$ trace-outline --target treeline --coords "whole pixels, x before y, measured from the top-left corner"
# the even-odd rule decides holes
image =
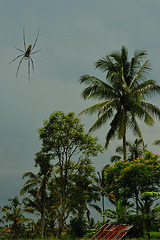
[[[23,178],[27,179],[20,193],[22,195],[26,193],[29,194],[23,200],[23,210],[17,198],[10,199],[11,205],[3,207],[3,212],[6,212],[5,220],[13,222],[12,226],[15,231],[18,231],[14,233],[17,237],[21,222],[29,220],[23,217],[22,211],[40,215],[39,226],[39,232],[42,238],[45,235],[55,235],[59,238],[66,225],[66,222],[71,215],[76,217],[71,222],[72,226],[77,221],[77,226],[85,223],[83,218],[87,212],[89,222],[91,223],[89,205],[98,209],[98,206],[93,202],[100,201],[100,195],[94,180],[96,176],[95,168],[93,166],[90,157],[95,157],[102,149],[101,145],[97,143],[97,138],[93,138],[90,133],[85,133],[83,126],[80,122],[80,119],[76,117],[74,113],[70,113],[66,114],[60,111],[52,113],[49,120],[44,121],[44,126],[39,129],[39,136],[42,142],[41,150],[35,154],[35,166],[38,171],[32,172],[26,172],[23,176]]]
[[[160,118],[160,110],[157,106],[145,101],[147,98],[160,93],[160,86],[153,80],[147,80],[148,74],[151,69],[148,60],[144,61],[143,60],[147,53],[143,51],[135,51],[133,57],[129,61],[127,49],[123,46],[120,52],[114,52],[101,59],[96,62],[96,68],[99,68],[106,73],[106,82],[90,75],[85,75],[80,78],[80,82],[88,85],[82,92],[83,99],[92,99],[102,100],[102,102],[83,110],[81,114],[85,113],[88,114],[98,113],[98,119],[90,129],[89,133],[85,133],[84,128],[79,119],[74,113],[66,113],[59,111],[52,113],[48,120],[44,120],[43,127],[39,129],[39,137],[42,143],[40,151],[35,154],[35,172],[26,172],[23,177],[26,180],[20,192],[21,195],[26,194],[21,204],[17,197],[9,199],[11,205],[2,207],[2,220],[10,222],[10,228],[6,228],[14,238],[25,234],[30,237],[40,236],[42,238],[45,236],[55,236],[60,237],[64,232],[72,237],[82,237],[88,231],[96,227],[100,227],[101,224],[96,225],[90,214],[91,207],[93,207],[102,214],[103,219],[102,224],[112,221],[134,225],[136,234],[143,235],[159,228],[159,213],[160,209],[157,202],[159,197],[160,177],[160,161],[158,155],[155,155],[147,150],[137,119],[142,121],[149,126],[154,125],[154,117]],[[98,143],[98,139],[91,136],[90,132],[102,127],[108,120],[110,124],[106,136],[105,146],[106,150],[111,140],[118,139],[122,139],[122,145],[115,150],[120,154],[112,157],[111,164],[105,165],[100,174],[96,174],[96,170],[92,164],[91,158],[95,157],[103,152],[103,147]],[[25,217],[24,217],[24,211],[41,217],[36,224]],[[127,129],[130,128],[137,137],[134,143],[127,142]],[[106,196],[114,205],[114,209],[105,209],[104,200]],[[102,209],[95,203],[102,200]],[[28,221],[30,223],[23,224]],[[155,142],[158,144],[159,140]]]

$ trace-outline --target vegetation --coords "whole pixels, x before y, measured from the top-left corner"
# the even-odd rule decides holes
[[[96,172],[91,159],[102,153],[103,148],[98,142],[97,138],[91,136],[91,133],[85,133],[83,124],[81,124],[80,119],[71,112],[66,114],[61,111],[53,112],[48,119],[44,121],[43,125],[38,131],[41,142],[41,150],[35,154],[34,165],[35,171],[26,172],[22,178],[26,180],[20,191],[20,195],[24,197],[21,202],[16,195],[14,198],[9,198],[9,204],[0,208],[0,239],[36,239],[43,238],[57,240],[87,239],[105,223],[124,223],[134,226],[131,237],[151,237],[151,239],[160,239],[160,235],[158,232],[160,228],[160,207],[158,203],[160,196],[160,157],[147,150],[137,120],[141,120],[148,125],[154,125],[154,117],[160,118],[160,109],[156,106],[146,101],[146,98],[160,92],[160,87],[152,80],[146,80],[151,69],[148,60],[144,61],[143,60],[147,53],[143,51],[135,51],[132,59],[128,60],[128,50],[123,46],[120,52],[114,52],[101,59],[96,62],[96,67],[107,73],[105,82],[93,76],[85,75],[80,78],[80,83],[84,83],[89,86],[83,90],[82,96],[85,100],[91,98],[104,101],[102,103],[98,103],[82,111],[81,114],[85,113],[92,114],[98,111],[98,119],[90,129],[90,131],[95,130],[107,122],[111,120],[109,129],[107,133],[105,146],[107,147],[110,141],[115,138],[123,139],[123,145],[116,148],[116,154],[111,159],[111,164],[106,164],[100,172]],[[127,128],[129,128],[139,137],[132,142],[127,141]],[[96,222],[91,213],[92,208],[101,213],[102,219]],[[112,204],[114,208],[106,209],[105,201],[106,197]],[[160,140],[156,140],[154,144],[159,146]]]
[[[146,56],[146,52],[142,51],[135,51],[134,56],[129,62],[128,57],[128,52],[126,48],[122,46],[121,52],[114,52],[101,59],[96,62],[96,67],[105,72],[107,72],[106,77],[106,82],[103,81],[93,76],[88,75],[84,75],[80,78],[80,82],[89,86],[82,91],[82,96],[85,100],[91,98],[99,100],[103,100],[103,102],[94,105],[82,111],[81,113],[92,114],[98,111],[98,119],[90,129],[90,131],[96,130],[106,123],[107,121],[111,119],[110,128],[107,134],[105,146],[107,147],[110,141],[116,137],[119,139],[123,139],[123,151],[124,161],[126,161],[126,131],[128,126],[140,139],[143,139],[142,134],[138,125],[136,118],[144,121],[144,123],[150,126],[154,124],[153,116],[160,118],[160,110],[157,106],[145,101],[146,98],[152,96],[157,93],[160,94],[160,86],[156,84],[156,82],[152,80],[145,80],[151,70],[148,59],[141,64],[143,58]]]
[[[44,122],[44,127],[39,130],[40,139],[42,140],[42,149],[41,151],[48,155],[50,159],[55,161],[54,168],[55,168],[54,175],[50,184],[50,189],[56,189],[55,195],[60,198],[60,203],[56,210],[58,225],[58,236],[60,236],[64,226],[66,220],[69,216],[70,213],[76,214],[80,217],[82,217],[87,209],[87,202],[99,200],[99,194],[96,188],[93,183],[93,179],[95,175],[95,171],[93,167],[89,158],[92,156],[96,156],[98,152],[102,150],[101,146],[97,142],[97,138],[93,138],[90,134],[84,132],[83,126],[78,118],[77,119],[73,113],[66,114],[62,112],[55,112],[50,116],[49,120]]]
[[[157,219],[156,214],[156,210],[160,211],[157,205],[153,206],[153,203],[159,198],[159,194],[143,194],[146,192],[160,192],[160,177],[159,173],[160,169],[160,161],[158,156],[153,154],[150,152],[146,152],[143,158],[138,158],[132,161],[128,162],[120,161],[116,162],[113,166],[108,167],[105,171],[106,175],[106,192],[112,195],[117,206],[118,207],[120,203],[126,200],[125,205],[131,207],[131,203],[134,203],[134,211],[131,216],[130,212],[128,212],[125,218],[127,219],[122,218],[122,214],[117,215],[117,220],[121,222],[121,221],[125,221],[131,223],[133,221],[133,217],[141,220],[141,232],[142,236],[145,232],[149,232],[152,224],[156,223]],[[117,208],[117,212],[121,208]],[[110,216],[107,214],[108,218]]]
[[[33,213],[33,212],[38,211],[41,215],[41,238],[43,238],[44,234],[45,211],[46,207],[47,195],[47,185],[49,182],[49,178],[51,177],[53,166],[50,164],[49,159],[47,156],[37,153],[36,156],[36,160],[35,158],[36,163],[40,163],[39,164],[40,169],[37,175],[31,172],[26,172],[23,176],[23,178],[28,177],[30,179],[26,181],[23,188],[21,189],[20,193],[21,195],[27,192],[32,196],[33,200],[29,198],[24,198],[23,202],[24,202],[26,209],[26,211]]]

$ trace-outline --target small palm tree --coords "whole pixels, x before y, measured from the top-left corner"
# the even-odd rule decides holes
[[[25,217],[24,216],[25,209],[22,208],[22,204],[19,201],[18,197],[16,196],[13,198],[9,198],[8,200],[10,203],[10,205],[7,205],[2,208],[2,212],[6,213],[4,214],[6,215],[2,218],[7,222],[11,222],[12,226],[11,229],[13,233],[13,238],[16,239],[20,233],[21,225],[23,222],[30,221],[30,219]]]
[[[144,146],[142,139],[137,139],[133,142],[135,143],[132,143],[128,141],[126,142],[127,154],[127,161],[131,161],[138,158],[139,157],[140,157],[145,153],[143,152],[147,151],[147,145]],[[123,155],[123,146],[118,146],[116,149],[116,153],[118,153],[118,155],[116,155],[112,156],[110,160],[112,161],[110,162],[115,162],[120,160],[122,155]]]
[[[36,189],[36,191],[35,202],[37,198],[40,197],[41,213],[41,238],[43,238],[44,232],[44,225],[45,213],[46,205],[47,189],[47,185],[50,178],[52,174],[53,166],[51,165],[49,160],[48,157],[43,154],[39,152],[39,153],[36,154],[36,164],[40,166],[40,170],[37,175],[31,172],[26,172],[23,176],[23,178],[28,177],[29,179],[24,183],[24,187],[21,189],[20,194],[22,195],[27,192],[32,194],[33,196],[35,193],[35,191],[32,190]]]
[[[0,218],[0,223],[3,223],[3,218],[2,220],[3,217]],[[2,213],[2,207],[0,207],[0,213]]]
[[[151,69],[148,61],[141,62],[146,55],[146,51],[135,51],[134,56],[130,61],[128,58],[128,51],[123,45],[120,52],[114,52],[101,59],[96,62],[96,68],[98,68],[104,72],[107,72],[106,77],[106,81],[103,81],[91,75],[82,75],[79,82],[88,85],[82,92],[81,96],[85,99],[83,100],[90,99],[104,100],[82,111],[80,114],[89,114],[98,113],[98,118],[97,120],[90,129],[91,132],[99,128],[111,119],[110,128],[107,133],[105,146],[108,147],[110,141],[114,139],[114,138],[123,139],[123,151],[124,161],[126,161],[126,132],[129,127],[143,142],[143,137],[136,119],[144,121],[147,125],[151,126],[155,123],[153,117],[158,117],[160,120],[160,110],[157,106],[145,101],[146,98],[152,96],[157,93],[160,94],[160,86],[153,80],[146,80]]]
[[[105,191],[105,186],[106,188],[105,181],[105,177],[104,170],[110,165],[105,165],[101,171],[102,172],[97,172],[98,176],[98,178],[95,178],[96,183],[97,182],[99,190],[100,190],[102,205],[102,211],[100,212],[104,212],[105,210],[105,198],[107,195],[107,193]],[[103,224],[105,221],[105,216],[102,216],[103,220]]]

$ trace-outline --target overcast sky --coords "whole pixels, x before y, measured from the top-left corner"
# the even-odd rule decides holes
[[[105,79],[105,74],[94,68],[94,62],[115,50],[120,50],[123,44],[127,47],[129,52],[129,57],[132,57],[135,49],[147,50],[148,54],[148,58],[151,62],[153,70],[150,77],[160,83],[160,30],[159,26],[160,20],[160,0],[65,0],[28,0],[24,1],[20,0],[0,0],[0,63],[1,84],[0,93],[0,166],[0,206],[6,204],[9,197],[19,196],[19,192],[23,185],[22,176],[26,171],[35,171],[34,164],[34,154],[40,150],[40,141],[38,137],[37,129],[42,127],[44,119],[48,119],[51,113],[58,110],[64,111],[65,113],[74,112],[77,114],[87,107],[95,103],[94,101],[87,102],[80,98],[80,94],[85,85],[79,85],[79,77],[84,74],[90,74]],[[24,50],[23,41],[23,29],[25,27],[26,45],[33,44],[39,28],[39,36],[35,50],[43,49],[33,56],[35,69],[35,73],[31,75],[31,82],[28,81],[27,70],[27,61],[23,61],[16,80],[15,76],[19,61],[19,58],[11,64],[8,63],[20,53],[15,47]],[[159,123],[155,124],[154,128],[145,127],[143,123],[140,123],[145,142],[150,150],[156,153],[159,151],[158,147],[151,144],[157,139],[160,139],[159,130]],[[104,165],[109,162],[110,156],[115,154],[115,149],[116,145],[114,141],[104,154],[97,157],[93,162],[97,170],[101,170]],[[100,144],[104,145],[105,139],[105,135],[108,129],[107,123],[101,130],[94,132],[93,136],[98,136]],[[86,132],[97,117],[95,116],[91,117],[81,116]],[[152,102],[160,107],[158,96]],[[136,137],[132,136],[129,140],[134,141]]]

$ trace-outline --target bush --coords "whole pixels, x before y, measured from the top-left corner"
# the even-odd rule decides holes
[[[84,218],[80,218],[74,217],[76,218],[71,219],[70,224],[71,231],[70,233],[73,238],[77,238],[75,237],[81,238],[86,234],[87,230],[87,224],[85,219]]]
[[[152,232],[150,233],[151,239],[160,239],[160,232]]]

